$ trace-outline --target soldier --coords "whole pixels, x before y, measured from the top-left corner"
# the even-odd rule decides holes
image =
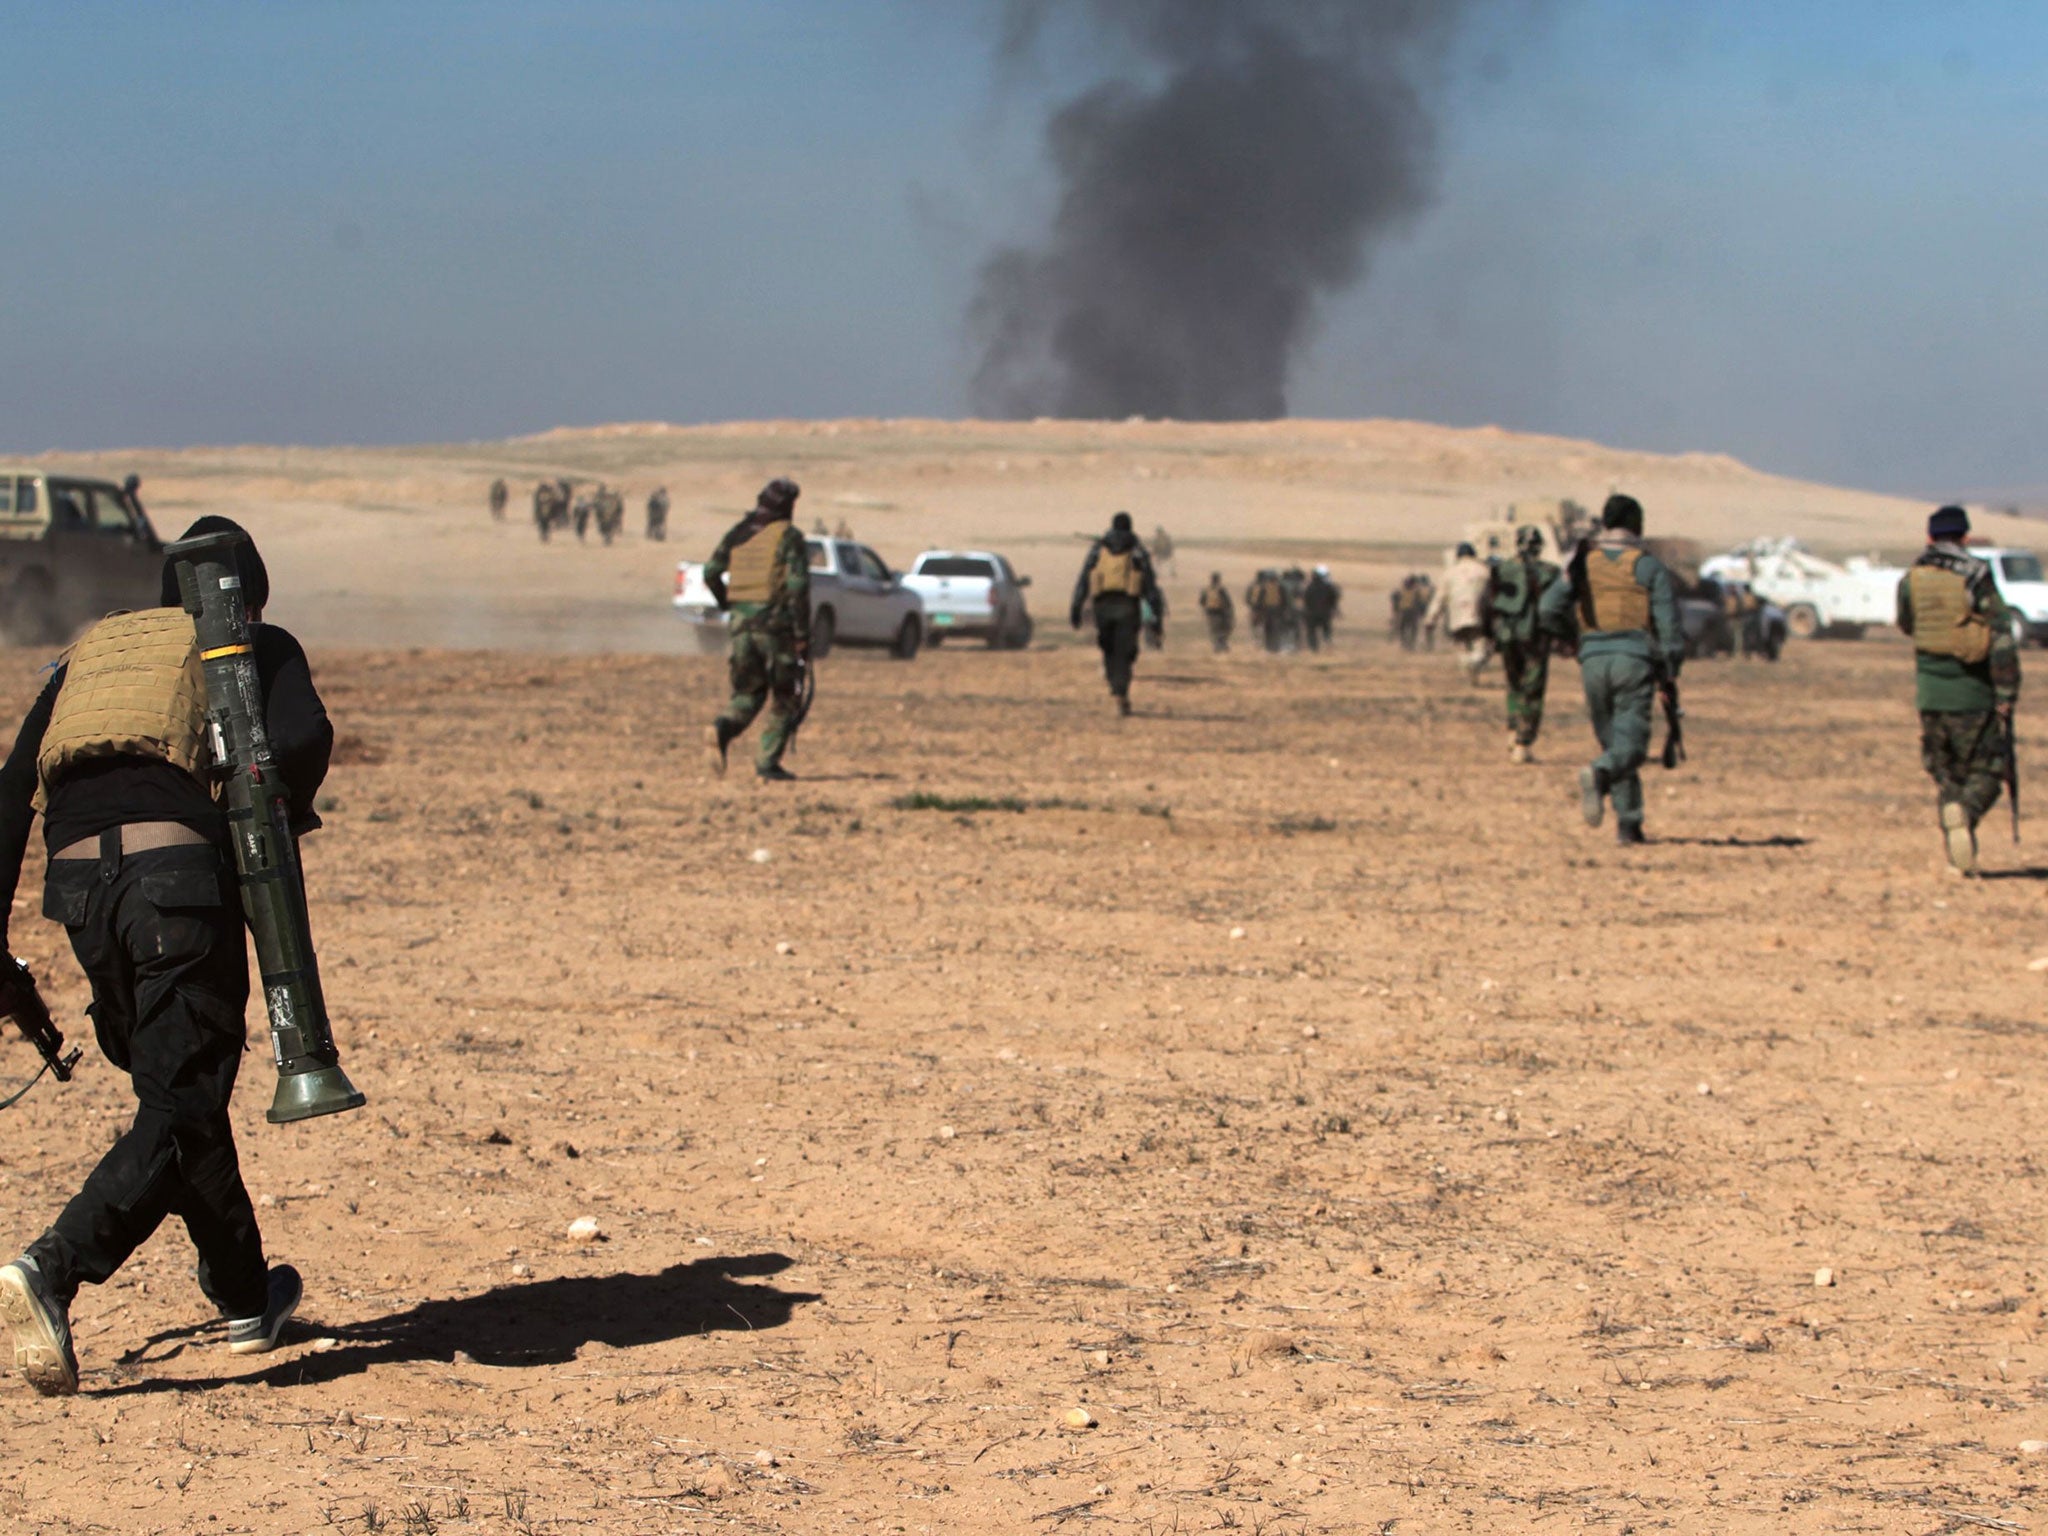
[[[1133,531],[1133,520],[1128,512],[1116,513],[1109,532],[1092,544],[1078,577],[1070,609],[1071,627],[1081,629],[1084,611],[1092,604],[1107,683],[1121,717],[1132,714],[1129,693],[1143,627],[1158,640],[1167,609],[1149,557]]]
[[[1234,628],[1235,606],[1219,572],[1214,572],[1208,585],[1199,596],[1198,602],[1206,620],[1213,650],[1219,654],[1227,652]]]
[[[593,500],[593,513],[601,540],[608,548],[622,531],[625,512],[623,496],[600,481]]]
[[[503,521],[509,497],[509,489],[504,477],[497,477],[491,484],[488,495],[490,515],[494,521]]]
[[[541,542],[548,542],[556,519],[556,486],[551,482],[543,480],[536,485],[533,494],[533,517]]]
[[[1422,624],[1432,632],[1440,623],[1461,653],[1461,663],[1476,686],[1488,655],[1485,602],[1492,572],[1470,543],[1459,543],[1443,587],[1437,591]]]
[[[1684,658],[1684,637],[1675,582],[1667,566],[1642,547],[1643,508],[1633,497],[1610,495],[1602,511],[1602,532],[1580,545],[1571,562],[1569,581],[1554,582],[1539,600],[1539,624],[1546,632],[1567,638],[1582,627],[1577,649],[1591,721],[1603,752],[1580,773],[1581,809],[1588,826],[1600,826],[1607,798],[1612,797],[1620,844],[1643,843],[1644,799],[1638,770],[1648,755],[1659,680],[1676,680]]]
[[[1318,565],[1303,589],[1302,602],[1303,626],[1309,649],[1313,652],[1330,643],[1332,637],[1333,621],[1341,602],[1341,589],[1332,581],[1328,565]]]
[[[64,656],[28,714],[0,774],[0,926],[6,921],[36,809],[42,811],[48,860],[42,911],[62,922],[92,989],[94,1031],[105,1056],[129,1076],[138,1104],[133,1123],[107,1150],[52,1226],[0,1274],[0,1315],[12,1334],[14,1366],[45,1396],[76,1393],[79,1376],[67,1315],[79,1284],[104,1284],[171,1213],[180,1216],[198,1253],[198,1289],[228,1320],[228,1348],[239,1355],[272,1350],[302,1295],[293,1267],[267,1264],[256,1215],[240,1174],[229,1105],[246,1039],[247,950],[228,825],[210,790],[204,682],[192,619],[182,610],[174,569],[165,561],[161,607],[101,620]],[[312,804],[327,767],[334,735],[298,641],[260,618],[268,596],[267,573],[252,543],[243,542],[234,557],[249,616],[265,726],[298,830],[318,826]],[[204,516],[184,536],[242,531],[225,518]]]
[[[572,510],[572,522],[575,535],[579,543],[585,541],[587,531],[595,512],[595,503],[593,495],[587,493],[574,499]]]
[[[1532,762],[1532,750],[1541,728],[1551,643],[1538,624],[1538,611],[1543,596],[1562,576],[1558,566],[1542,560],[1543,534],[1537,526],[1523,525],[1516,534],[1516,559],[1502,562],[1494,568],[1488,606],[1492,633],[1501,658],[1506,681],[1506,704],[1511,760],[1517,764]]]
[[[836,524],[833,536],[836,539],[844,541],[852,541],[855,537],[854,531],[846,518],[842,515]]]
[[[1156,570],[1171,573],[1175,571],[1175,548],[1173,540],[1162,524],[1156,524],[1154,541],[1150,551]]]
[[[646,504],[646,538],[651,541],[665,541],[667,520],[670,508],[670,497],[665,486],[661,486],[651,493]]]
[[[807,544],[792,518],[800,488],[790,479],[776,478],[760,491],[755,509],[728,531],[703,569],[703,577],[720,609],[730,614],[731,645],[729,671],[733,697],[708,731],[711,767],[718,776],[725,772],[729,746],[768,705],[769,718],[757,744],[756,775],[764,781],[787,782],[796,777],[780,765],[800,722],[810,635],[810,583]]]
[[[2000,596],[1988,564],[1967,552],[1968,516],[1962,507],[1944,506],[1928,519],[1928,544],[1898,587],[1897,626],[1914,640],[1923,765],[1938,787],[1938,816],[1951,866],[1967,876],[1977,868],[1976,827],[1996,802],[2008,774],[2013,712],[2020,686],[2020,664],[2012,617]]]
[[[1276,570],[1268,568],[1258,572],[1245,594],[1246,607],[1253,627],[1263,648],[1270,653],[1278,653],[1282,648],[1287,629],[1284,613],[1286,602],[1285,588]]]

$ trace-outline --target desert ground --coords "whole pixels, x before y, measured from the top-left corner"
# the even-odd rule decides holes
[[[306,856],[315,929],[346,1067],[371,1100],[362,1112],[272,1128],[260,1013],[237,1104],[244,1167],[272,1252],[307,1275],[302,1319],[275,1356],[229,1356],[173,1226],[73,1309],[85,1390],[56,1402],[0,1379],[0,1526],[43,1532],[1480,1532],[1538,1530],[1924,1533],[2040,1529],[2048,1503],[2042,1052],[2048,869],[1993,822],[1984,880],[1946,874],[1913,732],[1909,652],[1897,637],[1795,646],[1778,665],[1719,660],[1687,669],[1689,762],[1649,774],[1651,844],[1626,851],[1579,821],[1573,779],[1590,741],[1572,664],[1559,662],[1537,765],[1507,763],[1497,672],[1468,688],[1449,658],[1392,648],[1371,573],[1434,556],[1389,521],[1314,522],[1278,476],[1224,458],[1134,513],[1173,525],[1240,583],[1260,539],[1331,542],[1353,580],[1333,655],[1209,655],[1188,601],[1210,561],[1183,558],[1167,646],[1141,660],[1134,719],[1111,714],[1093,653],[1057,622],[1078,543],[1129,466],[1104,461],[1016,515],[886,511],[833,499],[908,500],[890,479],[795,467],[820,505],[900,559],[928,539],[1020,549],[1045,627],[1029,652],[834,653],[786,787],[706,773],[700,737],[725,688],[716,659],[676,653],[665,575],[778,459],[681,477],[674,541],[577,550],[484,520],[481,480],[438,449],[419,485],[340,454],[296,502],[194,456],[100,456],[142,470],[159,522],[219,506],[258,526],[277,579],[271,618],[306,635],[341,741]],[[5,1113],[0,1216],[16,1245],[39,1231],[130,1111],[118,1073],[97,1058]],[[38,908],[34,851],[12,929],[68,1031],[89,1042],[78,968]],[[1909,544],[1914,507],[1793,486],[1786,517],[1839,512],[1867,548]],[[1665,461],[1628,472],[1656,513],[1702,476],[1756,491],[1740,467]],[[0,714],[19,717],[46,656],[0,651]],[[1518,488],[1478,471],[1430,529]],[[349,595],[389,599],[352,629]],[[2022,719],[2029,764],[2048,735]]]

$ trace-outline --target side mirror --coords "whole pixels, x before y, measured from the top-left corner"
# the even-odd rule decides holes
[[[1031,586],[1033,581],[1032,577],[1028,575],[1023,575],[1018,577],[1016,583],[1020,589]]]

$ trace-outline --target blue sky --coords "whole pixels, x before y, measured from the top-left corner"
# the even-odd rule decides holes
[[[0,447],[445,440],[615,419],[961,413],[970,361],[959,321],[979,259],[999,239],[1030,234],[1050,195],[1037,144],[1045,102],[1088,83],[1073,55],[999,81],[984,0],[789,0],[545,3],[0,3],[11,88],[0,99],[0,178],[18,238],[0,270],[0,332],[15,360],[0,383]],[[1441,187],[1436,206],[1376,254],[1368,281],[1331,304],[1291,395],[1298,414],[1395,414],[1568,433],[1646,448],[1725,450],[1773,469],[1924,495],[2048,483],[2039,401],[2048,395],[2048,5],[1987,1],[1553,0],[1543,23],[1471,36],[1441,90]]]

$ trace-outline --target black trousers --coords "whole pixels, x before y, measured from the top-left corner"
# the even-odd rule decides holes
[[[55,1294],[68,1300],[81,1283],[104,1283],[171,1213],[181,1217],[199,1256],[199,1288],[228,1317],[256,1317],[265,1306],[267,1268],[254,1210],[241,1178],[228,1109],[244,1046],[249,979],[239,891],[217,848],[197,845],[51,862],[45,890],[45,915],[63,923],[93,991],[91,1012],[99,1045],[111,1063],[129,1073],[138,1102],[134,1123],[109,1149],[50,1229],[29,1248]]]
[[[1098,644],[1103,656],[1105,674],[1110,693],[1119,698],[1127,697],[1140,647],[1142,611],[1138,602],[1131,598],[1104,597],[1096,599],[1095,610]]]

